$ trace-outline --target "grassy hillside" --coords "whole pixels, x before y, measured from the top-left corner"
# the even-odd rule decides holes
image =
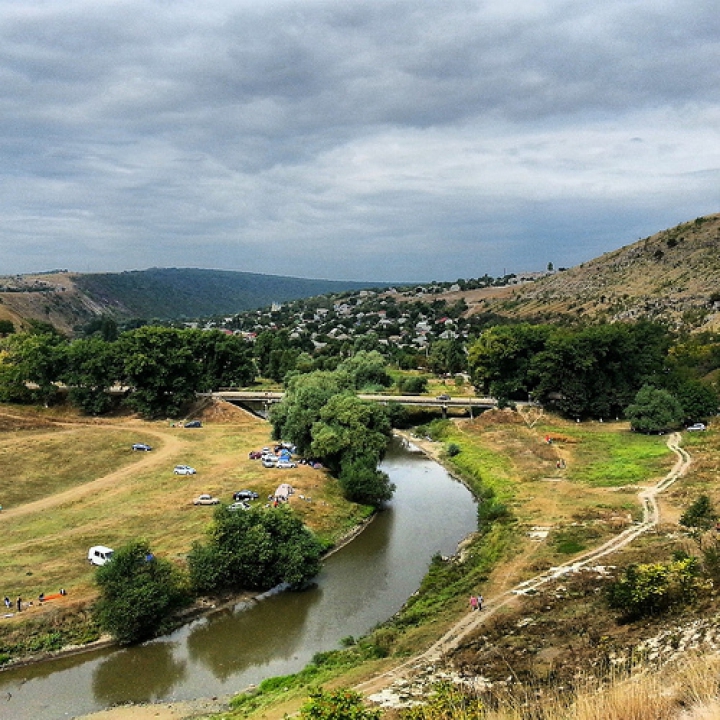
[[[643,318],[662,320],[691,329],[720,329],[720,213],[685,223],[643,239],[573,268],[555,273],[536,281],[519,286],[503,297],[476,297],[470,312],[490,312],[532,320],[556,320],[564,316],[613,321]]]

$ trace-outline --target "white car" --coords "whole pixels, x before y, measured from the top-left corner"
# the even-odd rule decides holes
[[[689,431],[702,431],[706,430],[706,428],[705,424],[701,423],[695,423],[695,424],[688,426],[687,429]]]
[[[228,511],[249,510],[251,506],[246,502],[242,501],[238,501],[231,504],[227,507]]]
[[[192,475],[196,474],[196,470],[192,467],[187,465],[177,465],[174,469],[174,474],[179,475]]]
[[[267,468],[272,468],[276,467],[277,463],[277,458],[269,456],[265,456],[261,461],[263,466]]]
[[[282,459],[284,460],[279,460],[276,464],[277,469],[287,469],[296,468],[298,465],[290,460]]]
[[[202,494],[193,500],[193,505],[216,505],[220,503],[219,499],[209,494]]]

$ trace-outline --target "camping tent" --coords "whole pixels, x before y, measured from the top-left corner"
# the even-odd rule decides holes
[[[273,497],[277,500],[283,501],[287,501],[290,495],[294,493],[292,486],[287,483],[283,483],[278,486]]]

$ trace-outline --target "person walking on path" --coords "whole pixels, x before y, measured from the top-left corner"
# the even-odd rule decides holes
[[[478,604],[478,600],[476,596],[472,595],[470,597],[470,607],[471,611],[477,610]]]
[[[482,606],[484,601],[482,594],[477,597],[477,607],[478,611],[482,610]]]

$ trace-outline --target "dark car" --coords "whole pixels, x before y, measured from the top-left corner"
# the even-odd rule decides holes
[[[186,428],[200,428],[203,426],[202,425],[201,421],[197,420],[193,420],[193,421],[186,422],[184,426]]]
[[[132,445],[132,450],[135,451],[151,451],[152,447],[144,443],[136,443]]]
[[[251,490],[246,489],[238,491],[233,494],[233,500],[236,501],[251,500],[255,500],[259,497],[258,493]]]
[[[448,401],[451,399],[449,395],[445,394],[442,394],[438,396],[437,399],[443,401]]]
[[[262,455],[262,451],[250,451],[249,454],[249,459],[253,460],[260,459],[261,459]]]

